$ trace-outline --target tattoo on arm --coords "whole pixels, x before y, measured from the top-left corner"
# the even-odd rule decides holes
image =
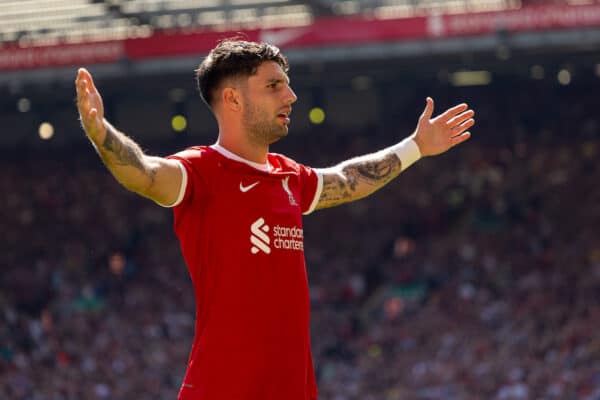
[[[138,146],[135,145],[129,140],[122,135],[119,135],[112,127],[108,127],[103,145],[103,149],[112,153],[118,165],[125,166],[132,166],[143,171],[144,169],[143,165],[141,162],[142,153]]]
[[[331,172],[324,175],[322,192],[318,203],[317,208],[324,208],[338,205],[362,198],[372,193],[386,184],[398,175],[401,171],[401,163],[397,156],[392,152],[388,151],[383,151],[374,154],[356,158],[343,163],[338,167],[335,168],[335,172]]]
[[[347,187],[347,185],[343,176],[336,174],[326,174],[323,179],[323,188],[318,203],[317,208],[323,208],[330,207],[351,201],[352,196]]]
[[[130,166],[135,168],[145,175],[153,182],[156,174],[156,170],[145,166],[142,161],[144,155],[139,146],[126,136],[120,133],[114,128],[108,125],[105,139],[102,145],[102,153],[111,153],[113,159],[118,166]],[[105,162],[110,168],[110,163],[105,160]]]

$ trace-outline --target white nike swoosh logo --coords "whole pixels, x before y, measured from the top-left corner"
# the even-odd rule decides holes
[[[260,183],[260,181],[258,181],[254,183],[247,186],[243,186],[242,182],[240,182],[240,186],[239,187],[240,191],[244,193],[247,192]]]

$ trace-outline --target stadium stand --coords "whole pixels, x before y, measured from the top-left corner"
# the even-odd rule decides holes
[[[258,1],[254,0],[128,0],[95,1],[87,0],[64,1],[48,0],[0,1],[0,41],[6,43],[15,42],[22,46],[45,45],[53,44],[126,39],[146,36],[157,30],[201,28],[245,28],[258,25],[265,26],[277,20],[279,24],[292,25],[305,24],[311,21],[312,15],[310,7],[302,2],[291,0]]]
[[[306,252],[311,292],[313,347],[322,399],[343,400],[450,399],[568,399],[591,400],[600,398],[600,338],[595,331],[600,319],[600,245],[598,231],[600,124],[596,110],[597,79],[563,87],[550,80],[542,83],[516,79],[511,87],[500,84],[467,89],[459,94],[477,107],[479,125],[471,142],[445,156],[423,160],[374,197],[346,206],[318,212],[305,220]],[[5,195],[0,210],[4,236],[0,284],[0,399],[161,399],[174,397],[181,379],[193,332],[194,296],[172,232],[170,212],[123,190],[103,167],[91,148],[87,146],[54,151],[14,154],[0,160],[0,189]],[[339,131],[325,125],[311,129],[311,136],[294,132],[279,149],[310,165],[326,165],[393,141],[398,132],[410,132],[412,118],[400,118],[393,133],[388,130]],[[406,90],[406,109],[420,109],[422,87]],[[454,101],[451,91],[441,91],[437,97],[440,104]],[[170,152],[177,143],[160,143],[161,152]]]
[[[106,0],[75,0],[69,1],[49,0],[0,1],[0,43],[17,43],[23,47],[55,44],[126,39],[149,36],[153,31],[168,30],[213,29],[237,29],[274,26],[291,26],[306,25],[318,16],[329,16],[370,15],[376,18],[396,18],[430,14],[476,12],[515,9],[536,1],[526,0],[328,0]],[[580,0],[563,0],[554,3],[583,4]]]

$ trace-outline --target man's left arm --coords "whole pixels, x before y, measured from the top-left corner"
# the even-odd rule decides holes
[[[465,103],[452,107],[433,119],[434,104],[432,98],[427,98],[427,104],[419,119],[415,132],[403,141],[395,145],[377,152],[350,159],[332,167],[319,170],[323,178],[323,187],[317,204],[316,209],[332,207],[359,199],[367,196],[384,186],[421,157],[436,155],[444,152],[468,139],[470,135],[468,129],[474,125],[474,111],[469,109]]]

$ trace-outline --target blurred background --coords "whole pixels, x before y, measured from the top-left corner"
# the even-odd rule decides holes
[[[437,0],[1,0],[0,5],[0,315],[0,399],[174,399],[182,379],[193,334],[195,296],[172,229],[172,212],[126,191],[109,175],[78,125],[73,83],[78,66],[89,67],[104,98],[107,117],[151,154],[168,155],[189,145],[214,143],[217,127],[194,87],[194,70],[218,40],[240,34],[250,40],[268,41],[282,48],[292,63],[290,78],[299,99],[294,107],[290,136],[272,148],[308,165],[322,167],[393,144],[411,133],[429,95],[435,99],[438,112],[463,100],[477,111],[472,140],[441,156],[421,160],[392,183],[368,199],[305,217],[306,254],[312,307],[312,344],[322,400],[521,399],[600,399],[600,140],[600,1]]]

